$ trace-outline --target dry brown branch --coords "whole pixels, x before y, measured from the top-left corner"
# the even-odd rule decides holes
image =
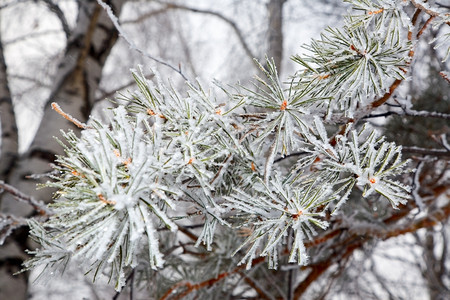
[[[422,4],[418,3],[414,0],[411,0],[411,3],[418,9],[425,12],[426,13],[431,16],[436,17],[440,16],[441,14],[438,12],[434,11],[430,9],[425,8]]]
[[[56,102],[52,102],[51,105],[52,108],[59,114],[72,123],[78,127],[78,128],[83,129],[92,128],[87,125],[81,122],[69,114],[64,112],[61,108]]]
[[[420,37],[423,33],[424,31],[434,18],[432,15],[425,23],[422,27],[418,32],[416,36],[418,37],[416,38],[420,38]]]
[[[379,230],[379,231],[366,232],[365,234],[351,235],[344,240],[341,244],[345,247],[326,260],[310,265],[311,271],[308,275],[296,288],[294,292],[294,299],[299,299],[311,284],[315,281],[336,262],[342,261],[351,255],[356,250],[361,248],[367,242],[374,238],[379,238],[383,240],[414,232],[422,228],[427,228],[435,226],[440,222],[443,222],[450,217],[450,202],[445,207],[435,210],[424,217],[413,221],[409,224],[404,226],[394,227],[384,231]],[[384,221],[388,224],[403,218],[411,211],[407,208],[405,211],[395,216],[395,218],[389,218]]]
[[[239,275],[244,278],[244,280],[258,295],[258,299],[266,299],[268,300],[273,299],[267,295],[266,292],[261,289],[255,281],[248,276],[243,272],[238,272]]]
[[[218,282],[230,276],[239,272],[247,266],[244,264],[239,266],[238,266],[229,272],[223,272],[219,274],[214,278],[209,279],[196,284],[192,284],[189,282],[181,282],[176,284],[169,289],[160,299],[161,300],[169,299],[171,294],[175,293],[177,289],[185,287],[187,289],[180,294],[173,297],[173,299],[182,299],[189,294],[199,289],[212,286]],[[261,263],[265,261],[265,257],[260,257],[252,260],[252,265],[254,266]]]

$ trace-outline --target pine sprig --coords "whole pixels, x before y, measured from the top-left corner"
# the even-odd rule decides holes
[[[253,141],[255,148],[260,150],[269,135],[275,135],[274,153],[281,152],[282,155],[288,155],[298,147],[298,139],[296,131],[299,126],[305,126],[304,122],[310,118],[306,117],[310,114],[310,108],[314,105],[328,100],[328,97],[314,96],[310,95],[311,88],[307,87],[295,90],[292,87],[285,91],[281,83],[273,60],[266,59],[266,68],[261,63],[256,62],[258,66],[267,78],[267,82],[261,78],[257,77],[256,91],[246,90],[250,92],[249,99],[249,104],[258,108],[262,108],[268,112],[266,118],[252,123],[252,125],[259,127],[257,136]]]
[[[355,185],[363,189],[362,196],[367,197],[375,191],[389,200],[394,208],[410,199],[410,188],[397,181],[391,179],[403,173],[412,171],[406,167],[409,161],[402,161],[401,154],[401,147],[391,143],[385,142],[383,137],[376,131],[365,125],[359,130],[352,129],[349,125],[344,134],[336,137],[337,144],[333,147],[329,143],[324,127],[316,118],[315,129],[305,135],[310,147],[303,150],[315,154],[317,158],[312,164],[316,164],[317,171],[315,176],[326,182],[335,186],[336,192],[339,196],[334,211],[344,204]]]
[[[319,40],[313,40],[310,46],[305,47],[311,54],[304,56],[295,55],[292,59],[304,68],[297,73],[297,85],[300,90],[306,88],[311,89],[310,94],[316,97],[329,97],[335,99],[330,104],[328,111],[332,113],[335,110],[344,111],[351,118],[357,106],[361,104],[366,105],[376,97],[384,94],[395,79],[405,79],[405,71],[408,61],[407,53],[410,47],[406,39],[400,39],[393,43],[386,41],[386,33],[382,31],[373,31],[362,26],[354,27],[347,25],[341,29],[333,28],[326,29]]]
[[[148,133],[143,129],[152,130],[141,114],[134,118],[128,116],[123,106],[115,109],[111,128],[93,120],[92,128],[84,131],[82,137],[78,138],[69,132],[65,136],[71,146],[66,148],[67,155],[58,159],[60,175],[55,183],[48,184],[59,189],[58,195],[62,197],[52,204],[55,214],[43,226],[48,229],[48,235],[53,239],[58,239],[64,242],[66,248],[74,259],[83,259],[89,261],[96,274],[106,268],[115,279],[117,289],[124,284],[124,269],[137,265],[137,256],[142,253],[144,243],[148,249],[148,261],[152,268],[162,267],[164,261],[158,247],[158,240],[156,229],[159,225],[156,219],[172,230],[178,228],[165,212],[166,207],[174,208],[173,200],[179,193],[173,184],[166,185],[167,181],[165,159],[159,155],[154,146],[159,138],[153,135],[151,140]]]
[[[327,186],[313,184],[309,185],[291,185],[276,175],[270,180],[268,186],[262,181],[257,182],[258,186],[248,192],[236,188],[231,195],[226,197],[228,207],[241,210],[247,220],[240,225],[248,228],[250,233],[247,239],[236,249],[235,254],[245,246],[250,246],[240,263],[247,263],[247,268],[251,268],[251,262],[257,255],[269,257],[269,268],[276,268],[278,263],[279,249],[286,242],[291,230],[293,231],[294,239],[290,248],[289,262],[296,262],[302,265],[306,264],[308,259],[303,242],[305,238],[310,238],[316,234],[315,226],[324,230],[329,224],[321,219],[324,215],[323,206],[334,199],[330,190]]]

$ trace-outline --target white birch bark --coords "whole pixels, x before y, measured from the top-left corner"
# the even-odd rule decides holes
[[[58,67],[51,94],[45,106],[44,114],[38,130],[29,149],[17,162],[12,168],[3,162],[11,160],[11,155],[18,152],[14,147],[13,138],[2,141],[2,154],[0,171],[6,174],[5,178],[8,183],[16,187],[22,192],[47,202],[51,202],[52,190],[45,188],[36,191],[36,184],[44,182],[49,178],[33,179],[25,178],[31,174],[42,174],[51,171],[50,165],[58,154],[62,154],[63,150],[53,137],[60,136],[60,129],[79,131],[75,126],[51,109],[51,102],[57,102],[68,113],[79,120],[86,121],[95,100],[94,96],[101,78],[103,66],[110,52],[118,37],[116,30],[106,14],[95,1],[84,0],[79,2],[79,11],[76,26],[70,35],[64,55]],[[9,237],[0,249],[0,295],[0,299],[27,299],[28,288],[27,275],[11,276],[19,270],[24,257],[24,250],[29,247],[26,243],[26,229],[22,234],[16,233]],[[26,204],[17,202],[14,198],[9,195],[3,194],[0,213],[5,214],[12,214],[16,216],[27,216],[34,213],[32,207]],[[1,115],[4,132],[12,131],[16,133],[14,119],[9,102],[1,100],[0,107],[4,113]],[[127,0],[112,0],[106,2],[113,7],[114,14],[119,15],[122,6]],[[0,86],[2,99],[7,99],[3,94],[4,86]],[[0,82],[5,82],[0,76]]]

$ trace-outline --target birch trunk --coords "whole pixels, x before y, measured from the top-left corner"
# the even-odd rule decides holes
[[[54,161],[56,155],[63,153],[63,148],[55,141],[54,136],[60,137],[60,129],[79,131],[75,126],[52,110],[50,102],[56,102],[68,113],[79,120],[86,121],[94,104],[96,91],[100,81],[104,64],[110,52],[118,37],[116,30],[106,14],[95,1],[85,0],[79,2],[77,22],[68,40],[64,56],[59,64],[51,94],[45,106],[43,117],[38,130],[28,151],[12,166],[3,163],[11,160],[18,151],[13,148],[14,144],[2,142],[1,175],[5,174],[8,183],[16,187],[22,192],[50,203],[53,191],[47,188],[36,190],[36,184],[44,182],[49,178],[33,179],[26,178],[31,174],[43,174],[51,170],[50,164]],[[20,270],[24,251],[27,247],[26,242],[27,232],[18,232],[9,237],[0,249],[0,299],[27,299],[27,276],[11,276],[12,272]],[[29,205],[18,202],[9,195],[4,195],[1,201],[1,213],[19,216],[28,216],[34,213]],[[11,105],[5,99],[9,97],[3,92],[4,86],[0,87],[2,111],[7,113],[1,115],[3,133],[7,134],[9,128],[17,134]],[[112,0],[107,2],[112,7],[115,15],[119,15],[122,6],[126,0]],[[0,70],[0,76],[5,76],[4,70]]]

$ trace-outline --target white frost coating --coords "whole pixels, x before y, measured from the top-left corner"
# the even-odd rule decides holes
[[[144,256],[151,269],[163,267],[164,259],[160,249],[160,234],[168,235],[190,219],[201,220],[203,227],[194,245],[204,244],[209,251],[217,244],[223,246],[223,241],[213,239],[219,225],[231,227],[234,223],[244,231],[244,241],[237,245],[234,255],[241,250],[246,251],[238,260],[250,268],[254,257],[265,256],[271,269],[277,267],[281,249],[290,249],[289,261],[303,265],[308,262],[304,240],[313,238],[329,225],[325,220],[325,214],[337,212],[357,186],[359,195],[368,196],[377,193],[384,196],[396,207],[408,198],[409,188],[390,178],[405,172],[401,157],[401,148],[384,141],[376,131],[364,126],[359,129],[349,125],[337,136],[327,136],[328,125],[353,123],[345,117],[352,116],[357,120],[371,111],[371,103],[385,93],[394,79],[402,79],[409,44],[396,35],[405,28],[392,31],[389,26],[399,27],[400,22],[397,4],[391,1],[379,1],[374,5],[366,8],[363,15],[355,16],[340,30],[328,29],[320,41],[313,41],[310,48],[313,54],[307,59],[297,58],[303,68],[288,89],[281,85],[273,61],[258,65],[268,80],[258,80],[256,91],[244,90],[232,95],[226,90],[226,98],[216,99],[210,91],[190,84],[188,93],[179,93],[171,86],[164,86],[159,79],[154,85],[144,77],[140,69],[133,72],[138,88],[130,97],[124,97],[126,105],[113,110],[109,126],[92,119],[92,127],[83,131],[81,139],[70,133],[64,135],[70,146],[66,148],[67,156],[58,160],[61,175],[53,185],[63,197],[55,205],[56,216],[44,225],[50,228],[45,239],[59,238],[71,255],[85,259],[81,267],[94,273],[111,272],[119,290],[125,279],[125,273],[139,264]],[[245,104],[262,108],[264,113],[233,112]],[[52,261],[39,253],[49,253],[44,250],[36,254],[36,266],[40,258],[45,264]],[[102,2],[116,26],[121,28],[109,8]],[[164,249],[178,245],[175,235]],[[386,16],[396,17],[394,23],[387,22]],[[296,159],[292,167],[285,165]]]
[[[281,246],[285,236],[290,228],[295,232],[296,239],[291,249],[290,262],[297,261],[298,264],[307,264],[307,257],[303,243],[305,235],[310,238],[317,233],[312,225],[325,229],[329,224],[316,218],[321,215],[316,213],[311,213],[307,207],[313,207],[330,197],[331,189],[324,185],[316,186],[299,186],[295,188],[282,183],[277,173],[269,182],[261,192],[250,195],[236,189],[231,197],[226,197],[231,207],[238,208],[251,214],[259,216],[258,220],[250,219],[246,225],[253,227],[253,231],[245,241],[238,247],[237,251],[250,243],[251,246],[240,263],[247,262],[247,266],[251,266],[251,261],[256,255],[256,251],[260,248],[260,244],[264,245],[261,251],[261,256],[277,257],[278,250]],[[269,265],[276,268],[276,262],[272,261]]]
[[[111,126],[105,126],[94,119],[92,127],[84,131],[80,139],[72,135],[66,135],[74,147],[68,151],[69,156],[61,159],[61,163],[66,167],[64,176],[54,185],[65,190],[65,198],[58,200],[55,209],[56,217],[48,222],[54,227],[63,226],[67,228],[60,237],[67,242],[66,248],[71,250],[75,258],[83,258],[84,267],[88,269],[97,266],[100,271],[114,263],[113,273],[119,283],[123,281],[125,267],[136,265],[137,253],[143,251],[142,239],[146,237],[153,269],[163,265],[162,256],[158,249],[158,239],[153,221],[149,214],[153,215],[173,231],[178,227],[166,214],[166,210],[160,209],[162,203],[168,204],[172,209],[176,206],[171,197],[179,195],[179,192],[167,187],[173,185],[164,183],[166,171],[161,162],[168,158],[155,156],[159,149],[155,149],[151,139],[143,131],[145,118],[142,114],[132,118],[122,106],[112,111]],[[153,136],[153,140],[157,140],[158,136]]]

